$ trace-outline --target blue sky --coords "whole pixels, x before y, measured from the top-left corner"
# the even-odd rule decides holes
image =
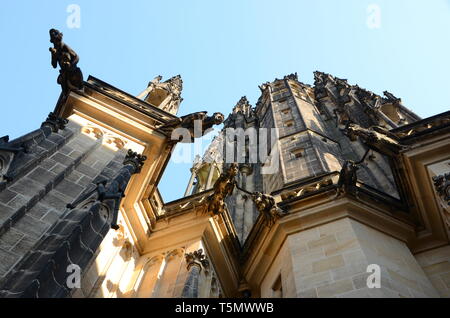
[[[301,81],[312,84],[314,70],[327,72],[380,94],[386,89],[402,99],[404,104],[422,117],[427,117],[450,109],[450,90],[448,78],[450,71],[450,0],[415,1],[411,0],[367,0],[270,1],[266,0],[190,1],[185,0],[157,1],[113,1],[109,0],[81,1],[6,1],[0,5],[0,33],[3,43],[0,55],[0,82],[2,121],[0,134],[15,138],[38,127],[55,105],[61,88],[56,83],[58,71],[51,68],[48,30],[54,27],[64,32],[64,39],[80,56],[80,66],[85,76],[93,75],[136,96],[154,76],[161,74],[166,78],[178,74],[182,75],[184,83],[183,101],[179,115],[204,110],[211,112],[219,111],[227,115],[241,96],[246,95],[253,105],[259,96],[258,85],[297,71]],[[172,162],[168,166],[159,187],[166,202],[181,197],[189,177],[189,164],[176,164]],[[70,14],[66,10],[69,4],[77,4],[81,10],[81,28],[69,28],[66,21]],[[369,15],[367,9],[370,4],[376,4],[380,10],[381,23],[379,28],[369,29],[367,22]]]

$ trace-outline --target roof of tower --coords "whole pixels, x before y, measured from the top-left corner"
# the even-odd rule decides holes
[[[354,85],[350,85],[347,79],[342,79],[334,76],[330,74],[318,71],[314,71],[314,85],[316,90],[320,90],[320,88],[325,86],[327,82],[332,82],[330,83],[340,88],[346,88],[348,92],[352,91],[354,95],[358,97],[358,99],[365,101],[372,101],[376,105],[393,104],[401,108],[405,112],[417,120],[420,120],[420,117],[412,111],[403,105],[400,98],[398,98],[388,91],[383,92],[384,97],[383,97],[356,84]]]

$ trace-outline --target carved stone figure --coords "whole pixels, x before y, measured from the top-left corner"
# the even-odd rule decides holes
[[[50,127],[52,130],[52,132],[58,132],[58,130],[63,130],[68,123],[68,120],[64,118],[58,117],[55,113],[51,112],[50,112],[46,120],[42,123],[41,127],[45,127],[43,126]]]
[[[383,93],[386,98],[386,102],[393,103],[391,104],[397,105],[401,103],[401,99],[399,98],[398,98],[388,91],[384,91]]]
[[[273,196],[265,194],[258,192],[254,192],[252,195],[252,199],[255,204],[258,211],[262,214],[264,219],[267,226],[271,227],[275,223],[277,219],[283,215],[283,210],[278,207]]]
[[[363,163],[369,152],[369,148],[362,158],[357,162],[350,160],[346,160],[343,165],[340,172],[338,181],[337,185],[337,189],[336,198],[342,194],[347,193],[353,193],[357,196],[357,185],[356,187],[357,179],[357,171],[359,168],[358,166]]]
[[[337,186],[337,192],[336,197],[346,193],[356,193],[357,171],[359,168],[355,162],[351,160],[346,160],[343,165],[339,175]]]
[[[191,138],[186,141],[183,134],[177,135],[178,139],[174,139],[177,141],[187,143],[194,142],[194,138],[202,137],[207,130],[211,129],[214,125],[218,125],[222,123],[224,119],[224,115],[219,112],[214,113],[213,116],[207,116],[207,111],[194,113],[174,119],[165,124],[158,128],[162,131],[167,134],[171,134],[174,130],[178,128],[183,128],[187,130]]]
[[[67,95],[70,90],[75,89],[80,90],[83,85],[83,76],[81,71],[77,64],[79,62],[79,58],[75,51],[74,51],[62,41],[63,35],[61,32],[55,29],[49,30],[50,36],[50,42],[54,44],[53,48],[49,48],[52,57],[51,62],[53,69],[60,65],[60,73],[56,82],[61,85],[64,96]]]
[[[229,168],[226,172],[222,173],[216,181],[213,187],[214,193],[209,196],[207,200],[208,202],[207,208],[207,212],[211,212],[214,214],[220,214],[224,212],[226,207],[225,198],[232,193],[236,184],[235,178],[239,171],[238,164],[232,163]]]
[[[443,209],[443,214],[444,220],[448,228],[450,229],[450,173],[445,173],[447,174],[435,176],[432,178],[436,191],[438,195],[441,200],[441,205]]]
[[[148,86],[151,86],[153,84],[161,83],[159,82],[162,80],[162,76],[160,75],[159,75],[157,76],[152,80],[149,82]]]
[[[368,145],[383,153],[386,153],[392,155],[399,154],[397,153],[405,147],[400,144],[396,135],[390,132],[386,129],[382,127],[378,126],[373,126],[369,128],[364,128],[358,125],[354,124],[348,124],[344,130],[344,133],[354,142],[359,136],[363,142]]]

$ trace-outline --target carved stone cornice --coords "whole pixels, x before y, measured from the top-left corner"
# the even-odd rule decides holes
[[[433,135],[434,133],[443,131],[448,131],[450,127],[450,111],[449,111],[430,117],[399,127],[395,129],[391,130],[391,132],[398,136],[402,143],[408,144],[413,143],[417,138],[421,138],[429,135]]]

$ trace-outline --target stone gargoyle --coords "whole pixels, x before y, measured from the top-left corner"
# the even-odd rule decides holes
[[[345,134],[351,141],[355,141],[358,137],[362,140],[364,144],[382,153],[390,155],[395,155],[399,153],[399,151],[406,147],[400,143],[396,135],[392,133],[388,130],[382,127],[378,126],[373,126],[369,128],[364,128],[356,124],[351,123],[346,125],[344,129]]]
[[[216,215],[225,212],[226,207],[225,198],[232,193],[236,184],[235,178],[239,171],[237,163],[232,163],[228,169],[223,173],[219,177],[214,184],[213,189],[214,192],[207,198],[207,212],[211,212]]]
[[[273,196],[259,192],[254,192],[251,196],[254,203],[257,209],[262,215],[264,219],[265,224],[270,228],[276,221],[276,220],[284,214],[284,211],[277,205]]]
[[[180,142],[185,143],[190,143],[194,142],[194,138],[198,138],[204,135],[215,125],[221,124],[224,120],[224,115],[218,111],[211,116],[207,116],[206,110],[201,112],[197,112],[171,120],[162,126],[158,127],[164,133],[171,136],[172,141]],[[179,131],[180,128],[186,131]]]

